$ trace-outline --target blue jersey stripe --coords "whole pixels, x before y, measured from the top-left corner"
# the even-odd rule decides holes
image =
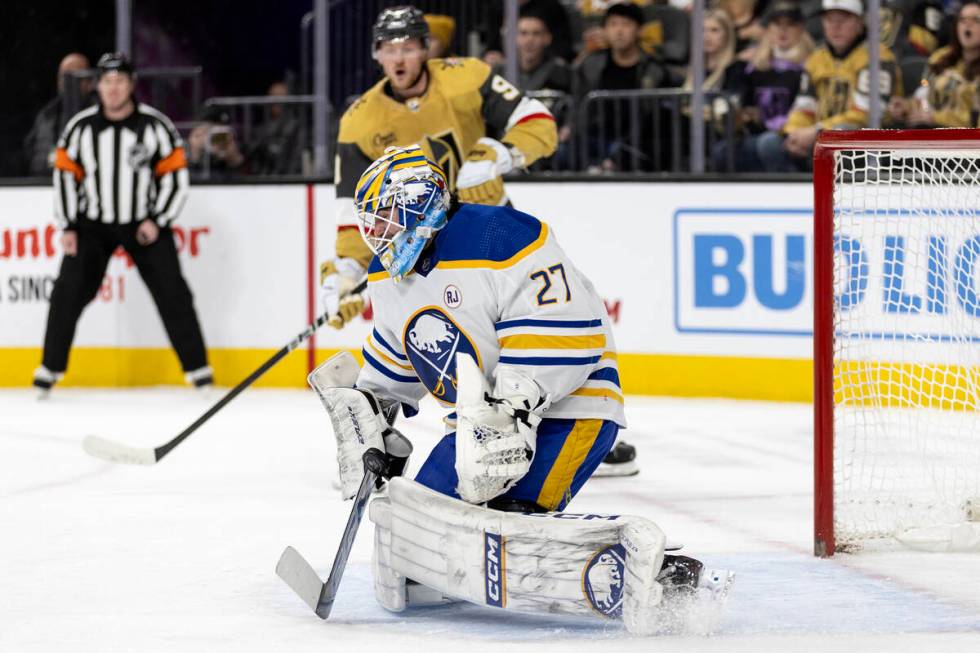
[[[495,324],[495,329],[499,331],[505,329],[524,326],[535,327],[564,328],[594,328],[602,325],[601,319],[589,320],[551,320],[529,319],[518,319],[514,320],[503,321]]]
[[[377,329],[372,330],[372,336],[376,342],[383,346],[386,350],[399,360],[406,361],[410,360],[405,355],[400,353],[396,350],[388,343],[381,336]]]
[[[587,380],[602,381],[612,382],[618,386],[621,386],[618,370],[612,367],[608,367],[597,370],[590,375]]]
[[[395,381],[403,383],[418,383],[419,379],[416,377],[411,377],[399,375],[391,371],[376,360],[364,349],[362,349],[362,353],[366,361],[373,367],[387,377]]]
[[[600,359],[600,356],[584,357],[529,357],[501,356],[498,362],[517,365],[537,365],[541,366],[562,365],[584,365],[597,363]]]

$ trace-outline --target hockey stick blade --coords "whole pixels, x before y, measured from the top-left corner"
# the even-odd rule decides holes
[[[155,449],[130,447],[96,435],[88,435],[83,439],[82,446],[85,452],[94,457],[110,462],[137,465],[152,465],[158,462]]]
[[[291,546],[286,547],[276,567],[276,574],[322,619],[328,619],[353,546],[354,541],[377,478],[384,472],[386,465],[384,454],[374,448],[369,448],[363,456],[365,471],[360,485],[354,498],[353,505],[327,580],[323,583],[317,574],[303,556]]]
[[[276,574],[314,611],[319,615],[318,607],[324,587],[324,583],[303,556],[291,546],[287,546],[283,552],[276,566]]]

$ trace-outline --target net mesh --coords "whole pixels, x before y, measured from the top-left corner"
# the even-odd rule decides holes
[[[834,188],[834,530],[838,548],[865,546],[911,529],[967,521],[970,501],[980,496],[980,307],[978,273],[980,261],[980,152],[875,152],[843,150],[836,156]]]

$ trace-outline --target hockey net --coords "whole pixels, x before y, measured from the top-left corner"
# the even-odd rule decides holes
[[[831,555],[834,551],[902,545],[931,550],[980,550],[980,255],[980,131],[974,130],[835,132],[822,135],[815,153],[815,547],[817,555]]]

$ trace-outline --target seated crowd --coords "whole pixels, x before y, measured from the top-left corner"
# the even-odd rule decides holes
[[[694,76],[690,62],[690,0],[521,0],[516,32],[517,76],[513,83],[547,103],[559,122],[560,148],[550,161],[537,163],[537,168],[596,172],[681,170],[686,167]],[[810,170],[813,146],[820,130],[868,127],[869,117],[869,53],[863,0],[711,0],[703,15],[704,95],[705,157],[709,170],[749,172],[801,172]],[[881,0],[880,87],[883,127],[975,127],[980,113],[977,80],[980,70],[980,0]],[[219,178],[225,175],[288,175],[309,172],[309,108],[267,103],[246,139],[228,111],[211,106],[186,133],[191,170]],[[65,118],[60,95],[40,112],[25,143],[24,161],[29,174],[43,174],[50,169],[50,153]],[[450,56],[456,23],[451,16],[429,15],[431,57]],[[488,29],[484,60],[502,74],[506,69],[500,32]],[[81,55],[68,55],[59,70],[59,92],[65,75],[88,66]],[[288,84],[277,81],[266,90],[270,97],[290,94]]]

